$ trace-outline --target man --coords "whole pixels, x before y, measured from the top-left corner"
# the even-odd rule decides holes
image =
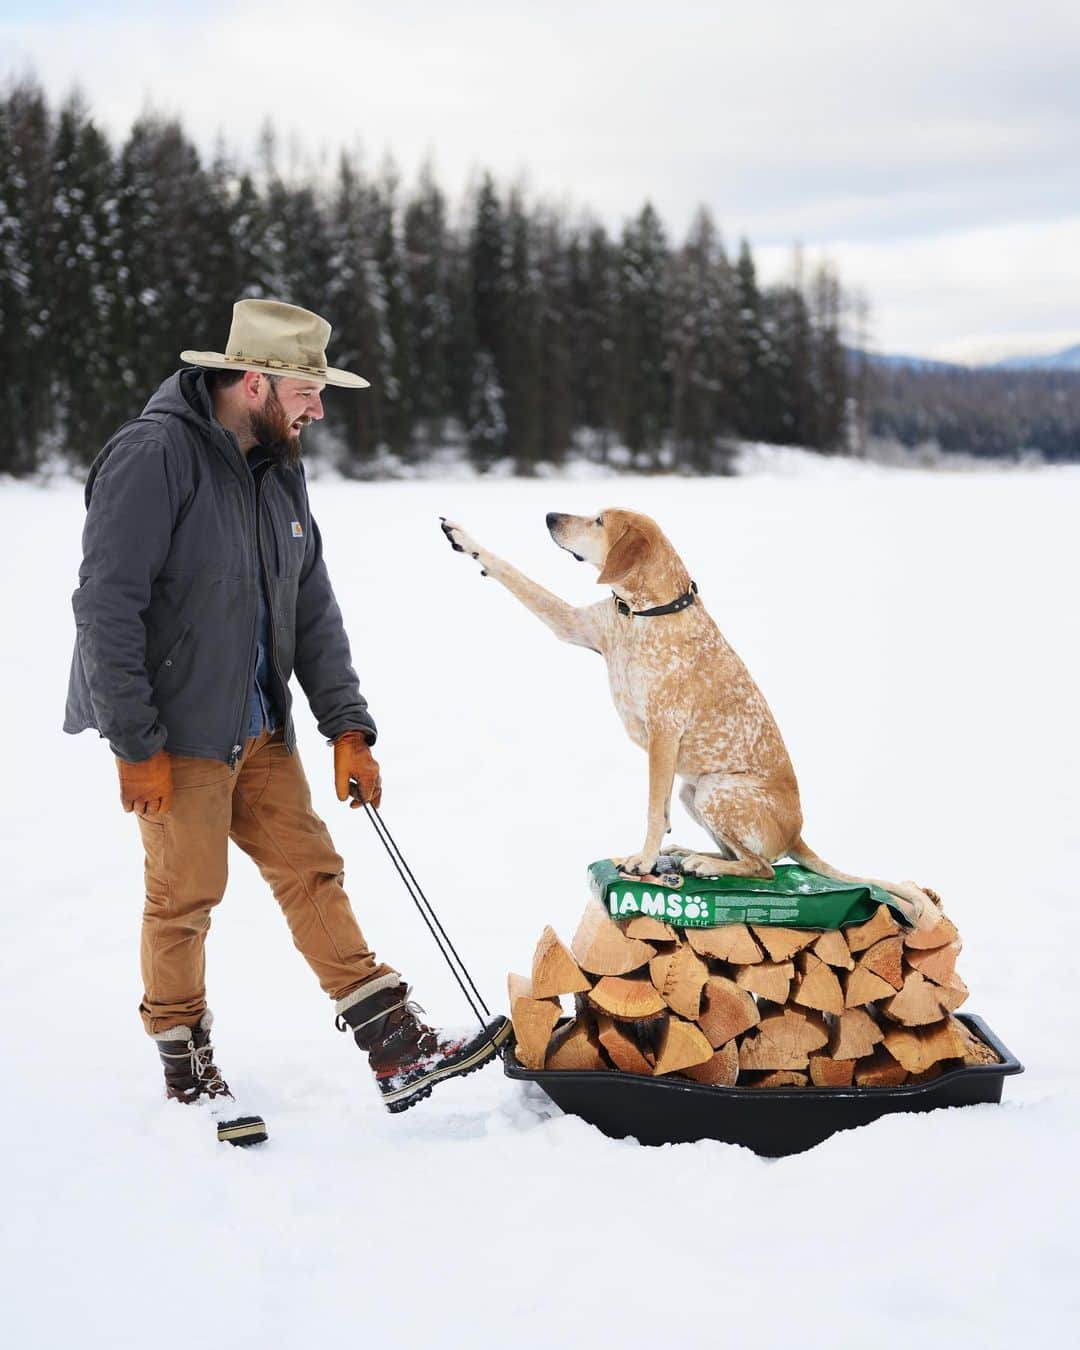
[[[168,1097],[183,1102],[232,1097],[213,1060],[204,982],[204,943],[212,911],[225,890],[229,838],[254,859],[283,910],[296,945],[335,1004],[339,1030],[352,1030],[391,1112],[407,1109],[447,1078],[469,1072],[490,1060],[509,1029],[502,1017],[472,1034],[451,1036],[424,1025],[399,973],[369,950],[343,887],[343,865],[324,823],[312,810],[308,783],[296,749],[289,680],[294,670],[333,755],[337,797],[355,807],[381,798],[375,725],[361,694],[309,504],[300,443],[303,426],[321,418],[324,386],[367,387],[368,381],[325,363],[331,325],[307,310],[271,300],[238,301],[225,353],[182,351],[188,366],[166,379],[137,418],[118,429],[91,466],[85,490],[84,556],[73,601],[77,633],[63,730],[98,729],[116,756],[123,808],[136,815],[145,854],[146,897],[142,931],[143,1023],[162,1055]]]

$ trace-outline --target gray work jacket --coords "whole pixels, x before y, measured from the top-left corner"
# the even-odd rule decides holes
[[[289,679],[294,670],[322,733],[330,741],[347,729],[361,730],[372,745],[377,734],[351,662],[349,644],[324,561],[319,530],[310,510],[304,470],[274,461],[250,471],[235,437],[214,418],[201,370],[187,367],[164,381],[139,416],[118,429],[94,461],[85,486],[86,517],[78,588],[72,596],[76,633],[63,730],[72,734],[95,727],[122,760],[143,761],[163,747],[171,753],[219,759],[235,766],[245,736],[256,655],[259,573],[262,569],[270,609],[271,662],[288,750],[296,746]]]

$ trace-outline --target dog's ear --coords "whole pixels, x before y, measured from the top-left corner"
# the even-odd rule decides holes
[[[626,576],[643,562],[649,550],[649,541],[645,533],[633,525],[629,525],[616,541],[607,554],[602,571],[598,577],[598,584],[612,584]]]

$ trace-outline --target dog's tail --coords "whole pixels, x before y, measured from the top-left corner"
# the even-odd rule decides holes
[[[939,911],[926,891],[910,881],[898,883],[872,878],[857,877],[838,870],[821,859],[803,840],[800,836],[787,853],[797,862],[811,870],[836,880],[848,882],[874,885],[883,889],[901,901],[901,906],[911,921],[919,927],[932,927],[939,917]]]

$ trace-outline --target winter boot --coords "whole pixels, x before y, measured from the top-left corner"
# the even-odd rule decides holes
[[[210,1042],[211,1012],[206,1010],[195,1027],[178,1026],[154,1035],[164,1070],[167,1098],[184,1104],[207,1103],[216,1120],[219,1141],[245,1146],[264,1142],[268,1136],[264,1121],[258,1116],[230,1114],[237,1107],[233,1095],[213,1060],[213,1047]]]
[[[435,1030],[417,1018],[425,1010],[409,999],[411,991],[396,974],[375,979],[338,1001],[336,1024],[340,1031],[352,1031],[359,1047],[366,1052],[385,1105],[391,1113],[402,1112],[429,1095],[435,1083],[474,1072],[493,1059],[510,1032],[510,1022],[501,1015],[490,1020],[484,1028],[458,1033]]]

